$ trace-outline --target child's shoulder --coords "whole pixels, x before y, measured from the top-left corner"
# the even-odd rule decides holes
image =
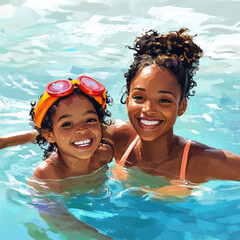
[[[54,157],[52,155],[51,157],[45,160],[41,163],[38,166],[35,170],[33,176],[34,177],[40,179],[59,179],[58,173],[57,170],[58,167],[55,165],[57,165]]]

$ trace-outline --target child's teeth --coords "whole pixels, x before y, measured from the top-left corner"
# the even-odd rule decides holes
[[[159,123],[159,121],[152,121],[144,120],[140,120],[142,124],[143,123],[145,125],[155,125]]]
[[[87,146],[91,141],[90,139],[86,139],[88,140],[78,141],[74,142],[74,146],[75,145]]]

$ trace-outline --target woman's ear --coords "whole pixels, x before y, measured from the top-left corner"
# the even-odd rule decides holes
[[[129,96],[127,96],[126,101],[127,107],[129,103]]]
[[[185,112],[187,107],[187,99],[185,98],[184,97],[181,101],[178,111],[178,116],[182,116]]]
[[[48,129],[42,129],[41,132],[42,136],[50,143],[55,143],[55,139],[52,131]]]

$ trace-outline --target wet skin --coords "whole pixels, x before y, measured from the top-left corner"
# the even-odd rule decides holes
[[[101,127],[97,113],[93,105],[85,96],[74,95],[70,97],[65,99],[60,102],[55,113],[52,118],[53,124],[53,131],[49,134],[51,134],[51,141],[55,142],[59,149],[59,153],[65,161],[74,161],[75,158],[78,162],[82,160],[88,161],[98,146],[100,142],[101,138]]]
[[[127,160],[126,166],[131,167],[137,167],[143,171],[153,175],[163,176],[169,179],[177,179],[179,175],[183,151],[186,142],[185,138],[174,135],[173,128],[176,118],[184,113],[187,106],[187,99],[180,100],[180,88],[174,75],[170,72],[160,68],[159,66],[150,66],[139,70],[139,71],[132,80],[130,87],[130,93],[127,99],[127,107],[129,118],[131,123],[125,121],[117,120],[104,131],[104,137],[113,145],[114,155],[116,162],[120,161],[129,146],[139,133],[141,140],[133,150]],[[186,179],[194,183],[206,182],[210,179],[219,179],[240,180],[240,156],[225,150],[212,148],[198,142],[192,141],[189,153],[186,174]],[[102,166],[112,158],[107,154],[113,150],[107,144],[105,149],[98,148],[94,153],[90,160],[96,168]],[[11,137],[12,145],[21,144],[20,141],[27,142],[26,137],[33,140],[35,137],[33,133],[30,133],[24,137]],[[46,167],[43,167],[44,171],[39,170],[35,172],[39,178],[46,178]],[[64,178],[64,171],[59,174],[55,173],[51,175],[53,179]],[[8,146],[8,138],[3,139],[3,145]],[[51,164],[55,165],[57,161],[51,161]]]
[[[61,100],[55,113],[52,117],[53,125],[53,130],[51,131],[42,129],[42,133],[47,140],[51,143],[56,143],[58,147],[58,154],[53,155],[38,166],[34,173],[35,177],[43,179],[61,179],[73,176],[85,175],[91,173],[111,160],[112,154],[112,149],[105,145],[99,146],[102,136],[101,125],[96,111],[92,103],[85,96],[79,95],[73,95],[65,99]]]
[[[146,67],[135,76],[131,83],[129,96],[127,98],[127,105],[129,120],[136,131],[143,141],[154,141],[160,137],[171,135],[173,134],[173,126],[178,115],[182,115],[185,111],[186,105],[186,99],[180,103],[181,90],[174,75],[166,71],[161,70],[159,67]]]
[[[115,125],[108,128],[106,134],[113,142],[116,161],[119,161],[129,145],[138,134],[141,139],[131,153],[126,163],[127,167],[137,167],[150,174],[162,176],[171,179],[178,179],[184,147],[186,143],[186,139],[182,137],[174,135],[173,128],[177,117],[183,115],[187,106],[187,99],[180,100],[181,90],[176,78],[171,72],[154,65],[139,70],[131,82],[129,95],[127,99],[127,107],[129,119],[131,123],[117,121]],[[189,154],[186,172],[186,179],[194,183],[204,182],[212,178],[217,179],[231,179],[240,180],[240,157],[237,155],[224,150],[215,149],[197,142],[192,141]]]

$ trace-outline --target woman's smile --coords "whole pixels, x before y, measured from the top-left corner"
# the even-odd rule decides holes
[[[139,126],[144,129],[146,130],[150,130],[154,129],[159,126],[159,125],[163,123],[163,121],[162,120],[158,120],[150,118],[143,117],[141,118],[137,118]]]
[[[164,135],[173,131],[173,126],[179,113],[181,89],[176,78],[172,73],[153,65],[154,66],[149,66],[142,69],[138,72],[131,82],[130,93],[127,100],[128,115],[131,122],[136,131],[140,136],[140,137],[146,141],[151,141]]]

